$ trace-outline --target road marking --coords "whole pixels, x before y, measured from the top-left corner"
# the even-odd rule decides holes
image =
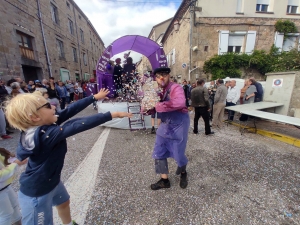
[[[108,136],[110,132],[110,128],[105,128],[91,150],[75,171],[65,183],[66,188],[70,196],[70,202],[72,219],[76,221],[79,224],[84,224],[87,212],[94,189],[98,171],[103,152]],[[59,218],[56,210],[54,208],[53,212],[54,216],[54,224],[62,224]]]

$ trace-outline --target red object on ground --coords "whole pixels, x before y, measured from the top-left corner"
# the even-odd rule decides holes
[[[8,139],[13,138],[11,136],[7,135],[2,135],[1,138],[4,139]]]

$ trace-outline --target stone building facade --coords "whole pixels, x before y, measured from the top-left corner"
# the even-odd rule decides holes
[[[70,80],[82,79],[87,80],[92,77],[94,77],[97,61],[105,49],[104,44],[99,35],[87,17],[76,4],[73,0],[1,0],[0,9],[1,16],[0,23],[0,73],[1,77],[7,80],[15,76],[20,76],[26,81],[53,77],[57,80]]]
[[[169,19],[164,21],[152,27],[152,28],[148,36],[150,39],[156,42],[160,45],[161,45],[161,41],[164,34],[172,19],[172,18]],[[149,61],[146,56],[142,56],[142,60],[137,63],[137,69],[139,73],[143,74],[149,71],[151,71],[153,70]]]
[[[189,0],[184,0],[175,15],[172,21],[166,31],[162,41],[163,46],[168,58],[174,59],[170,65],[172,71],[172,75],[177,77],[179,81],[185,79],[193,81],[199,78],[210,79],[208,75],[203,73],[203,66],[205,61],[218,54],[223,54],[229,52],[245,53],[250,54],[255,50],[264,50],[269,51],[273,44],[282,51],[288,51],[292,48],[300,48],[299,39],[299,33],[291,34],[285,39],[283,35],[275,31],[275,23],[280,19],[284,20],[288,19],[293,22],[300,29],[299,0],[273,1],[275,0],[226,0],[222,1],[216,0],[198,0],[193,8],[192,14],[190,13]],[[255,71],[243,71],[243,75],[257,75]],[[193,15],[191,21],[189,15]],[[190,33],[192,33],[192,37],[190,41]],[[179,26],[174,26],[177,22]],[[173,53],[175,56],[170,55]]]

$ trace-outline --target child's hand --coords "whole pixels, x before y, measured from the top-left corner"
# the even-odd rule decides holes
[[[14,161],[16,163],[20,166],[26,164],[28,161],[28,159],[26,159],[22,161],[19,161],[18,159]]]
[[[104,99],[110,92],[108,89],[102,88],[98,93],[94,95],[95,99],[100,100],[100,99]]]
[[[130,118],[134,115],[132,113],[124,112],[112,112],[111,114],[112,118],[122,118],[126,117]]]

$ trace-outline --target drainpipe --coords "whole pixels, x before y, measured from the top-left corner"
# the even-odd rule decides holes
[[[189,42],[189,70],[188,79],[190,82],[190,77],[192,69],[192,45],[193,35],[194,19],[194,7],[195,1],[193,0],[191,0],[190,5],[190,33],[189,37],[190,35]]]
[[[81,58],[81,54],[79,40],[78,32],[77,23],[75,11],[74,3],[72,0],[73,3],[72,8],[73,8],[73,12],[75,21],[76,32],[77,42],[79,57],[78,57],[80,68],[80,72],[79,77],[80,75],[79,79],[81,80],[82,76],[82,71]]]
[[[45,48],[47,64],[49,72],[49,77],[53,77],[52,73],[51,64],[49,57],[47,46],[47,43],[45,37],[43,24],[42,20],[42,16],[40,6],[40,2],[41,1],[37,0],[38,12],[38,16],[40,23],[41,29],[43,40],[44,48]]]

